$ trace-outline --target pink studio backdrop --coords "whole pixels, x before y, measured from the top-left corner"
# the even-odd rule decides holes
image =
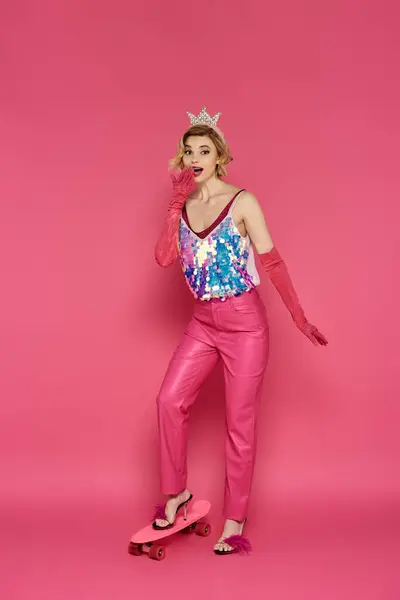
[[[170,191],[166,164],[188,122],[185,111],[198,112],[205,104],[211,113],[222,111],[220,122],[234,156],[228,180],[253,192],[262,204],[273,238],[286,261],[307,316],[329,338],[329,347],[316,349],[293,325],[287,311],[264,276],[260,290],[268,308],[271,330],[271,353],[259,423],[259,445],[250,517],[257,528],[268,510],[311,513],[349,510],[352,516],[368,510],[391,512],[399,501],[399,333],[398,304],[399,141],[398,18],[396,3],[347,1],[213,2],[192,3],[60,0],[56,2],[8,3],[2,7],[0,33],[2,41],[0,113],[1,125],[1,207],[0,228],[1,284],[1,373],[0,492],[3,514],[9,517],[37,510],[59,511],[130,507],[122,532],[128,541],[133,526],[140,527],[159,496],[155,399],[171,354],[190,315],[192,299],[177,265],[165,271],[154,262],[153,251]],[[189,484],[197,496],[211,499],[216,524],[220,523],[224,476],[224,414],[221,372],[217,369],[201,392],[190,419]]]

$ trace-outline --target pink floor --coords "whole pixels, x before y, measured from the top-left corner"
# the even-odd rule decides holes
[[[147,556],[135,557],[128,554],[127,549],[131,533],[143,524],[128,507],[108,508],[88,507],[60,512],[48,508],[24,510],[2,510],[1,600],[35,599],[46,600],[113,600],[129,598],[189,598],[196,599],[254,598],[279,600],[400,600],[399,549],[399,515],[389,510],[361,510],[345,507],[327,512],[288,514],[269,513],[264,525],[248,523],[247,532],[253,544],[253,553],[249,556],[218,557],[212,553],[211,547],[219,532],[220,519],[212,513],[210,520],[214,528],[210,538],[177,535],[170,543],[165,560],[161,562],[150,561]]]

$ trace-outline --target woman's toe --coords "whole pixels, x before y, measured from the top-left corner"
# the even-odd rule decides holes
[[[223,547],[224,551],[227,552],[231,551],[232,549],[232,547],[228,544],[224,542]]]
[[[231,546],[230,546],[223,541],[222,540],[218,542],[217,543],[214,547],[215,550],[219,551],[228,552],[232,550]]]
[[[158,519],[157,521],[156,519],[156,525],[160,527],[165,527],[169,524],[168,523],[167,521],[162,519]]]

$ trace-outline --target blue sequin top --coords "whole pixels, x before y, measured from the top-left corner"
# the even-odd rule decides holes
[[[179,228],[179,259],[187,283],[192,293],[195,297],[205,301],[215,298],[223,300],[228,296],[236,296],[250,290],[261,282],[255,265],[253,248],[249,236],[243,237],[233,221],[232,214],[237,199],[238,193],[232,201],[228,212],[222,220],[217,219],[217,224],[204,238],[198,236],[181,216]]]

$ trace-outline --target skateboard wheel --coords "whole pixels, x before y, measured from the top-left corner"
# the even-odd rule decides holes
[[[200,536],[205,537],[209,536],[211,532],[211,526],[207,523],[198,523],[196,527],[196,534]]]
[[[149,558],[153,559],[154,560],[160,561],[164,559],[166,554],[165,553],[165,549],[163,546],[155,545],[150,547],[149,554]]]
[[[140,556],[143,552],[141,546],[141,545],[130,542],[128,549],[128,551],[131,555]]]

